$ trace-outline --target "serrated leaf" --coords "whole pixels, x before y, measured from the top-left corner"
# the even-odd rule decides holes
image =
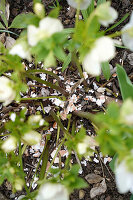
[[[101,66],[103,73],[103,74],[107,81],[108,79],[109,81],[110,75],[110,69],[109,62],[103,62],[101,65]]]
[[[71,55],[72,57],[71,53],[69,53],[65,60],[62,68],[62,72],[65,72],[63,71],[67,68],[71,61]]]
[[[5,28],[0,21],[0,28],[5,29]]]
[[[25,28],[30,24],[38,25],[39,21],[38,17],[37,17],[32,13],[29,13],[25,14],[21,14],[16,16],[13,21],[9,28]]]
[[[120,88],[121,92],[121,93],[123,100],[126,100],[128,98],[132,98],[133,100],[133,85],[127,75],[123,67],[117,64],[117,74]]]
[[[63,49],[59,46],[57,46],[57,47],[54,51],[56,57],[61,61],[65,61],[66,57],[66,55]]]
[[[6,1],[5,0],[1,0],[0,3],[0,15],[6,27],[8,27],[8,22],[6,18]]]

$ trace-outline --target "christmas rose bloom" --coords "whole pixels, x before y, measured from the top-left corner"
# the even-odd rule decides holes
[[[112,39],[106,36],[103,36],[95,41],[94,46],[89,53],[85,56],[82,64],[85,71],[94,76],[97,76],[101,74],[101,63],[104,62],[108,61],[114,57],[115,55],[115,50],[114,43]]]
[[[101,24],[106,27],[110,25],[109,24],[115,23],[113,22],[117,19],[118,15],[117,11],[112,7],[110,6],[110,2],[106,2],[106,3],[100,5],[97,10],[98,11],[97,14],[100,24]]]
[[[15,150],[17,146],[17,139],[13,136],[11,136],[7,138],[3,143],[1,147],[1,148],[4,152],[8,153]]]
[[[23,135],[22,138],[23,142],[29,145],[34,145],[40,142],[41,140],[41,135],[37,132],[33,130],[32,130],[28,132]]]
[[[123,34],[122,32],[122,38],[123,44],[127,47],[132,51],[133,51],[133,12],[132,12],[129,23],[124,26],[122,30]]]
[[[122,161],[120,164],[116,165],[115,173],[116,183],[117,186],[120,193],[125,193],[129,191],[132,193],[133,193],[133,171],[129,171],[125,161]]]
[[[9,104],[15,99],[16,93],[13,89],[12,86],[13,88],[13,81],[12,81],[6,77],[2,76],[1,78],[0,76],[0,102],[3,102],[3,105],[6,106]]]
[[[42,39],[47,38],[54,34],[54,33],[59,32],[63,30],[63,26],[61,22],[60,21],[60,20],[54,18],[48,17],[46,17],[39,22],[39,27],[37,27],[33,25],[29,25],[27,30],[27,34],[28,40],[29,45],[34,46]]]
[[[87,153],[88,149],[89,148],[93,150],[95,150],[95,146],[97,146],[97,144],[94,138],[90,137],[91,136],[86,136],[82,142],[78,143],[77,148],[79,154],[82,155]]]
[[[91,4],[91,0],[67,0],[67,1],[70,6],[74,8],[78,8],[78,5],[80,5],[80,9],[83,10],[83,9],[87,9],[90,4]]]
[[[34,124],[33,125],[37,123],[39,123],[39,124],[41,127],[44,123],[44,118],[43,120],[41,115],[31,115],[28,119],[28,123],[30,124]]]
[[[123,104],[121,108],[120,114],[120,118],[121,122],[126,124],[129,125],[133,125],[133,100],[129,99],[126,99]]]
[[[63,185],[59,184],[45,183],[47,184],[42,185],[36,198],[36,200],[69,200],[69,195],[67,190]]]
[[[25,43],[27,42],[22,42],[18,43],[12,47],[12,49],[8,52],[12,55],[17,55],[23,59],[28,59],[26,60],[31,61],[31,57],[29,49],[27,44]]]

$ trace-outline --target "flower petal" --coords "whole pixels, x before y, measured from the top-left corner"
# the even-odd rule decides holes
[[[90,4],[91,4],[91,0],[79,0],[80,2],[80,8],[81,10],[86,9],[87,9]],[[67,0],[68,4],[72,7],[77,9],[78,7],[78,1],[76,0]]]

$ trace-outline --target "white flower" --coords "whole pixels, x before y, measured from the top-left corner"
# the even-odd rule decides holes
[[[27,59],[27,60],[31,61],[31,57],[30,52],[28,48],[26,43],[24,42],[20,42],[22,43],[19,43],[13,46],[11,50],[8,52],[12,55],[17,55],[23,59]]]
[[[12,113],[10,116],[10,119],[14,122],[16,118],[16,113]]]
[[[126,99],[121,108],[120,115],[121,122],[126,124],[129,125],[133,125],[133,101],[130,99]]]
[[[61,22],[60,21],[60,20],[49,17],[46,17],[40,21],[39,26],[38,28],[33,25],[29,25],[27,31],[28,37],[28,41],[29,45],[34,46],[38,43],[41,39],[49,37],[54,34],[54,33],[59,32],[63,30],[63,26]]]
[[[6,106],[9,104],[15,99],[16,93],[13,89],[12,87],[13,85],[13,81],[12,81],[6,77],[2,76],[1,78],[0,76],[0,102],[3,102],[3,105]]]
[[[114,57],[115,55],[115,50],[114,43],[112,39],[106,36],[103,36],[95,41],[94,47],[85,57],[83,61],[83,67],[85,71],[94,76],[96,76],[100,75],[101,71],[101,63],[104,62],[108,61]]]
[[[125,193],[129,191],[132,193],[133,193],[133,172],[130,172],[127,167],[125,161],[123,161],[118,165],[116,167],[115,172],[116,184],[120,193]]]
[[[94,138],[90,137],[91,136],[86,136],[82,142],[78,143],[77,147],[78,153],[82,155],[87,153],[88,149],[89,148],[93,150],[95,150],[95,146],[97,146],[97,144]]]
[[[98,19],[101,24],[106,27],[110,25],[109,24],[115,23],[113,22],[117,19],[118,15],[117,11],[112,7],[110,6],[110,2],[105,2],[107,3],[104,3],[97,7],[96,12],[97,17],[98,15]]]
[[[23,189],[24,181],[18,177],[16,179],[15,178],[14,187],[17,191],[21,191]]]
[[[130,49],[132,52],[133,50],[133,12],[132,12],[130,20],[128,24],[126,24],[122,30],[123,31],[122,36],[122,40],[124,45]]]
[[[16,149],[17,145],[17,139],[13,136],[11,136],[7,138],[4,142],[1,147],[2,150],[7,153],[11,151],[14,151]]]
[[[63,185],[59,184],[57,184],[47,183],[43,185],[40,189],[37,197],[36,200],[69,200],[69,195],[67,190]]]
[[[91,0],[67,0],[68,4],[72,7],[74,8],[78,8],[78,4],[80,4],[80,8],[81,10],[86,9],[87,9],[90,4],[91,4]]]
[[[37,132],[33,130],[32,130],[28,132],[23,135],[22,138],[23,142],[29,145],[34,145],[40,142],[41,140],[41,135]]]
[[[45,17],[44,16],[44,5],[40,3],[35,3],[34,7],[34,11],[37,16],[41,18]]]
[[[31,115],[28,119],[28,123],[31,124],[39,123],[42,118],[42,116],[40,115]]]

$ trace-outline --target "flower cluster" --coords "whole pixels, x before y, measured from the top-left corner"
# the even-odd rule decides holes
[[[10,51],[10,54],[15,55],[17,55],[24,59],[31,60],[31,56],[29,48],[30,46],[32,47],[37,45],[40,40],[45,39],[50,37],[55,33],[59,32],[63,30],[63,26],[60,20],[49,17],[45,17],[44,19],[40,20],[39,25],[39,27],[37,27],[33,25],[29,25],[27,29],[27,37],[28,43],[27,45],[26,41],[21,41],[16,44]]]

